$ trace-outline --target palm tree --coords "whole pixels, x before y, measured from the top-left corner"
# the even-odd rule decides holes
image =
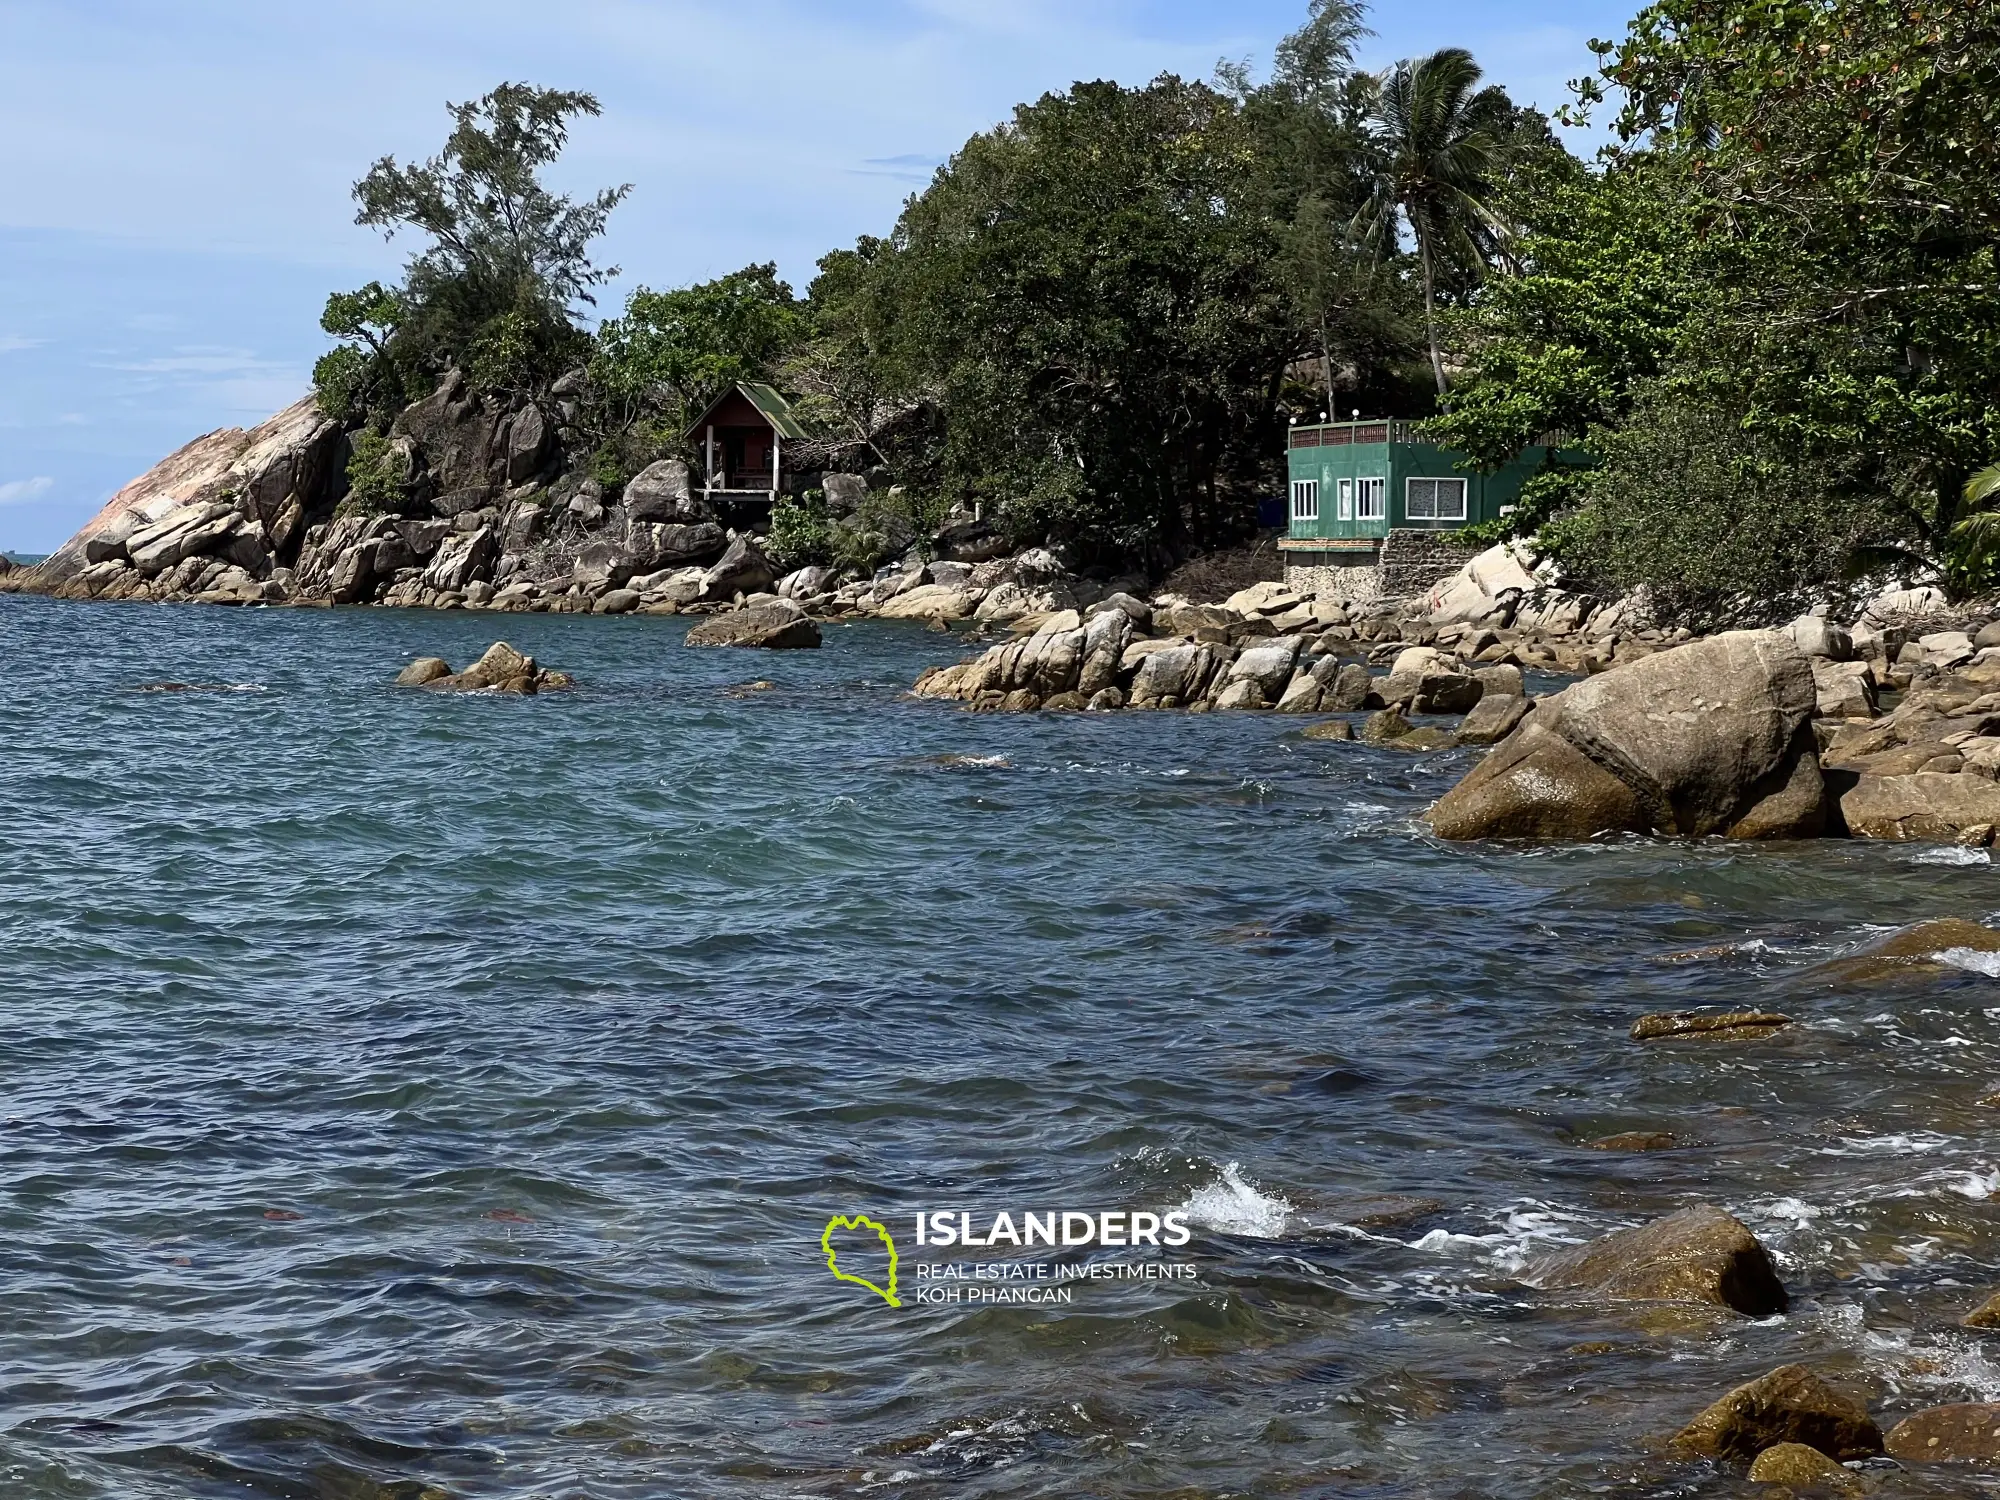
[[[1482,267],[1508,232],[1496,209],[1496,176],[1511,105],[1502,88],[1477,88],[1483,73],[1467,50],[1453,47],[1399,63],[1382,75],[1370,115],[1372,191],[1356,223],[1361,239],[1385,259],[1397,241],[1400,226],[1406,224],[1415,242],[1423,281],[1429,354],[1440,397],[1447,389],[1436,324],[1436,262],[1446,254],[1471,267]]]

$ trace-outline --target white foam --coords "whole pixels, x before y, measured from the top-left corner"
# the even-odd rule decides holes
[[[1928,849],[1910,856],[1903,862],[1921,865],[1961,866],[1986,866],[1992,863],[1991,855],[1987,850],[1966,848],[1951,845]]]
[[[1280,1238],[1295,1207],[1284,1198],[1261,1191],[1242,1176],[1238,1162],[1229,1162],[1216,1180],[1195,1190],[1180,1208],[1191,1224],[1238,1236],[1265,1239]]]
[[[1965,971],[1979,974],[1989,977],[2000,978],[2000,953],[1983,952],[1966,948],[1949,948],[1941,951],[1934,956],[1943,964]]]
[[[1533,1201],[1504,1210],[1498,1230],[1487,1234],[1456,1233],[1440,1229],[1431,1231],[1410,1245],[1411,1249],[1442,1255],[1467,1253],[1503,1272],[1519,1272],[1541,1251],[1577,1243],[1589,1237],[1581,1217]]]

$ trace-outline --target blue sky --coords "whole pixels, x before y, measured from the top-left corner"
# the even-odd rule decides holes
[[[1305,16],[1299,0],[564,0],[328,0],[309,6],[246,0],[0,0],[0,130],[11,146],[0,166],[0,548],[49,551],[119,485],[186,440],[219,426],[250,425],[302,394],[323,340],[316,323],[326,292],[394,272],[404,251],[353,225],[348,186],[380,154],[428,155],[445,133],[443,105],[512,78],[598,93],[606,114],[580,128],[556,176],[574,189],[632,182],[604,253],[624,270],[611,302],[638,284],[675,285],[771,258],[802,289],[819,254],[891,225],[901,203],[963,139],[1005,117],[1013,104],[1086,77],[1141,82],[1165,70],[1203,77],[1224,57],[1266,64],[1273,44]],[[1377,8],[1364,60],[1372,66],[1448,44],[1467,45],[1516,97],[1550,107],[1589,62],[1587,39],[1618,34],[1637,1],[1504,6],[1465,0],[1405,0]]]

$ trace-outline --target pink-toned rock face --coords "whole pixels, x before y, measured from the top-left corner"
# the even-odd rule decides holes
[[[253,429],[223,429],[195,439],[119,490],[43,567],[52,576],[84,566],[84,541],[123,523],[135,530],[185,506],[227,497],[268,524],[276,510],[306,476],[296,472],[308,450],[334,436],[334,424],[320,412],[313,396],[307,396]]]

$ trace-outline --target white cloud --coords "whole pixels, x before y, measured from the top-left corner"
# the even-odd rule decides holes
[[[38,476],[31,478],[0,483],[0,506],[24,503],[38,498],[52,490],[56,481],[50,476]]]
[[[0,335],[0,354],[22,351],[39,347],[47,341],[30,338],[13,335]]]

